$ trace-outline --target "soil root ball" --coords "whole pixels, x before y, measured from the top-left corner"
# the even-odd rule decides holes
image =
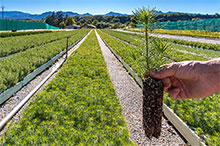
[[[162,116],[163,94],[163,90],[164,86],[161,80],[152,78],[153,77],[148,76],[144,78],[143,85],[143,126],[145,133],[146,136],[150,139],[153,137],[160,138],[162,120]]]

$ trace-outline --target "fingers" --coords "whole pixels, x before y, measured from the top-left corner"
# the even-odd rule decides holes
[[[172,78],[166,78],[162,79],[164,86],[164,91],[169,93],[172,98],[176,100],[179,99],[180,99],[181,89],[179,88],[182,88],[178,86],[179,84],[178,85],[178,80],[174,77],[170,77]]]
[[[173,89],[168,89],[168,91],[171,97],[176,100],[181,99],[180,94],[180,88],[171,88]]]
[[[159,71],[155,73],[155,72],[150,71],[150,76],[151,76],[158,79],[162,79],[173,76],[175,75],[176,71],[177,64],[175,63],[170,63],[172,64],[162,66],[162,70]]]
[[[167,78],[163,79],[162,80],[164,84],[164,91],[169,93],[172,98],[176,100],[183,99],[189,98],[188,97],[186,93],[186,88],[184,82],[172,76],[172,77]]]
[[[167,92],[168,92],[168,90],[172,85],[170,78],[165,78],[163,79],[162,79],[164,86],[164,91]]]
[[[185,99],[189,99],[188,95],[187,97],[184,90],[183,92],[181,88],[171,88],[173,89],[168,89],[168,92],[173,99],[176,100]]]

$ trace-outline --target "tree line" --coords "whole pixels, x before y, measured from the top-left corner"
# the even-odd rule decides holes
[[[59,12],[54,12],[46,17],[45,22],[53,26],[64,28],[69,25],[76,24],[82,26],[89,24],[91,24],[97,27],[98,28],[123,28],[128,26],[135,27],[137,23],[139,23],[135,16],[131,15],[111,16],[104,16],[100,15],[90,16],[85,16],[81,17],[77,16],[71,17],[62,13],[62,11],[57,11]],[[220,14],[208,15],[197,14],[177,13],[163,13],[161,14],[156,14],[155,19],[154,17],[154,22],[160,22],[175,21],[194,20],[205,19],[216,18],[220,18]]]
[[[97,27],[98,28],[105,28],[109,27],[114,28],[124,27],[128,25],[130,25],[132,16],[127,15],[125,16],[104,16],[100,15],[92,16],[85,16],[81,17],[77,16],[71,17],[67,15],[64,16],[62,12],[60,11],[58,12],[54,12],[46,17],[45,22],[49,24],[50,25],[63,28],[66,26],[70,25],[75,24],[82,26],[89,24],[91,24]]]

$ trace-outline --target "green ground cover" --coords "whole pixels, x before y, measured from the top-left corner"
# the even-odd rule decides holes
[[[111,82],[99,44],[94,31],[93,31],[77,50],[72,54],[53,80],[49,83],[43,91],[37,95],[35,99],[25,110],[19,123],[10,128],[2,138],[6,145],[78,145],[83,146],[87,145],[94,146],[101,145],[99,146],[122,145],[124,146],[129,145],[134,145],[129,139],[129,135],[125,120],[122,114],[121,106],[119,100],[116,95],[113,84]]]

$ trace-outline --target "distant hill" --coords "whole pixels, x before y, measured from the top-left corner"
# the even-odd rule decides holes
[[[42,13],[43,14],[32,14],[19,11],[5,11],[4,14],[5,19],[6,17],[10,19],[36,19],[34,20],[45,19],[46,17],[46,16],[50,15],[54,12],[51,11]],[[61,12],[65,15],[63,16],[67,15],[72,17],[77,16],[81,17],[86,16],[95,16],[89,13],[81,14],[75,12],[69,11],[66,12]],[[110,12],[105,14],[101,14],[99,15],[106,16],[123,16],[121,15],[129,16],[129,14],[124,14],[116,12],[110,11]],[[188,14],[192,14],[192,13],[182,13],[169,11],[165,13],[161,11],[156,11],[155,14],[159,14],[166,15],[172,14],[171,15],[175,13],[178,14],[184,15]],[[203,14],[193,14],[194,15],[205,15]],[[2,13],[0,13],[0,18],[2,17]],[[162,15],[161,17],[163,17]]]
[[[156,11],[155,14],[162,14],[164,12],[160,11]]]
[[[10,19],[21,19],[25,18],[30,19],[31,18],[31,14],[18,11],[5,11],[4,13],[4,17],[6,17]],[[2,16],[2,14],[0,14],[1,18]]]
[[[18,11],[5,11],[4,14],[5,19],[6,17],[10,19],[45,19],[46,17],[47,16],[52,14],[53,13],[52,11],[41,13],[43,14],[34,14],[26,13]],[[70,11],[66,12],[63,12],[64,16],[67,14],[69,16],[80,16],[78,17],[87,16],[93,16],[93,15],[88,13],[82,14],[75,13]],[[0,17],[2,17],[1,15],[3,14],[0,14]]]
[[[47,16],[52,14],[53,13],[52,11],[41,13],[43,14],[34,14],[26,13],[19,11],[6,11],[4,12],[4,16],[5,18],[14,19],[45,19],[46,17]],[[77,16],[81,17],[86,16],[93,16],[93,15],[89,13],[81,14],[69,11],[67,12],[61,12],[65,15],[63,16],[67,15],[72,17]],[[106,14],[102,14],[100,15],[107,16],[114,16],[127,15],[129,14],[123,14],[114,12],[110,12]],[[0,17],[3,17],[1,16],[2,14],[0,13]]]
[[[51,11],[45,12],[41,14],[34,14],[26,13],[19,11],[5,11],[4,14],[5,19],[6,17],[10,19],[34,19],[38,20],[41,19],[45,19],[46,17],[47,16],[52,14],[53,12]],[[62,12],[64,15],[64,17],[67,13],[67,15],[72,17],[77,16],[81,17],[86,16],[93,16],[93,15],[89,13],[81,14],[74,12],[68,11],[66,12]],[[124,15],[127,16],[130,14],[124,14],[116,12],[110,11],[110,12],[105,14],[101,14],[99,15],[106,16],[120,16]],[[164,12],[161,11],[157,11],[156,14],[160,14]],[[0,17],[3,17],[1,16],[2,14],[0,13]]]
[[[124,14],[113,12],[112,11],[106,14],[103,15],[105,16],[116,16],[127,15],[129,14]]]

